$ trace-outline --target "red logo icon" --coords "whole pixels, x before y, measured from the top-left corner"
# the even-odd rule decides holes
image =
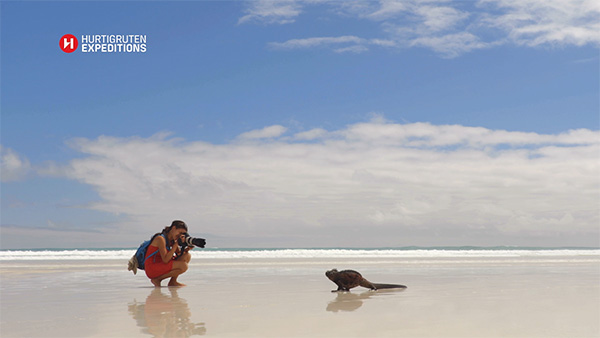
[[[65,34],[60,38],[59,45],[62,51],[66,53],[71,53],[73,52],[77,49],[78,45],[78,41],[76,37],[74,35],[70,34]]]

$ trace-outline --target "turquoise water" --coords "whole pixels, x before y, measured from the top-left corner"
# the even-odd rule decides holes
[[[516,247],[508,246],[486,247],[469,246],[453,247],[446,246],[440,247],[424,247],[408,246],[410,247],[387,248],[205,248],[207,249],[197,248],[191,251],[193,257],[213,259],[262,258],[344,258],[367,257],[373,258],[382,257],[416,258],[447,257],[508,257],[531,256],[593,256],[600,255],[600,248],[586,247]],[[35,249],[13,250],[0,250],[0,261],[25,260],[60,260],[129,259],[134,253],[136,248],[96,248],[82,249]]]

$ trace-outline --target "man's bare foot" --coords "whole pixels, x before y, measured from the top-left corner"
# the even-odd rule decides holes
[[[152,279],[151,280],[152,284],[156,287],[161,287],[161,283],[162,279],[156,278]]]

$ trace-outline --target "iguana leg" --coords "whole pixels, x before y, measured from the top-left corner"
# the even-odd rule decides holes
[[[360,286],[371,289],[372,290],[377,290],[377,289],[372,283],[367,280],[363,278],[360,284]]]

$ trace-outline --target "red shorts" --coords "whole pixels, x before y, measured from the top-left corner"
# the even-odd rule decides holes
[[[167,264],[162,261],[159,251],[150,258],[145,261],[145,272],[147,276],[151,279],[156,278],[167,273],[171,271],[173,266],[173,260],[171,259]],[[146,257],[147,257],[157,251],[158,251],[158,247],[150,245],[147,250]]]

